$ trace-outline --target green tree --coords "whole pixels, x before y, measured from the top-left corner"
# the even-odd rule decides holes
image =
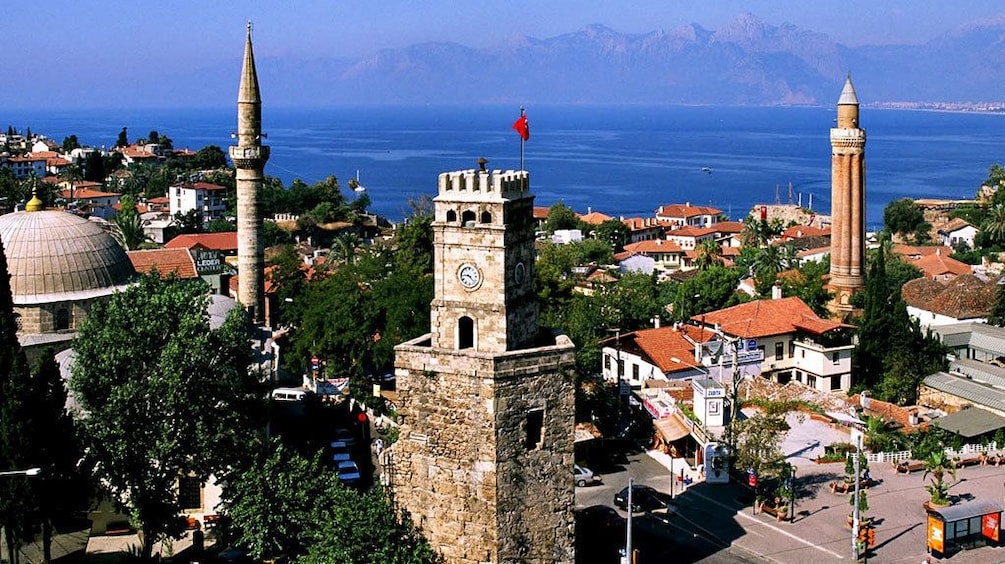
[[[438,558],[404,512],[399,519],[380,486],[361,494],[342,486],[330,470],[322,467],[315,458],[306,458],[272,440],[232,474],[224,490],[225,512],[230,519],[231,536],[257,559],[285,556],[298,562],[322,564],[368,562],[414,564],[439,562]]]
[[[931,474],[932,478],[931,484],[925,487],[930,494],[931,498],[931,503],[938,505],[944,505],[949,504],[948,493],[951,486],[944,481],[947,474],[956,480],[956,465],[944,449],[934,451],[923,461],[924,465],[924,471],[923,480]]]
[[[775,414],[759,413],[748,419],[736,422],[736,447],[735,462],[738,468],[745,469],[752,469],[758,477],[762,477],[769,473],[784,456],[781,447],[782,438],[789,429],[783,414]]]
[[[909,198],[902,198],[891,202],[884,208],[884,227],[888,232],[905,237],[912,236],[917,239],[916,235],[924,231],[927,238],[927,231],[931,227],[925,220],[922,210]]]
[[[1000,327],[1005,327],[1005,284],[998,284],[996,288],[995,300],[988,318],[987,323]]]
[[[662,284],[666,289],[665,295],[669,295],[669,302],[672,306],[670,310],[670,320],[676,322],[686,322],[694,316],[742,303],[748,298],[736,291],[742,272],[738,269],[721,266],[714,266],[681,283],[666,283]]]
[[[990,209],[987,219],[981,228],[985,236],[990,243],[996,245],[1001,245],[1005,244],[1005,204],[997,204]]]
[[[187,212],[178,212],[173,215],[173,226],[179,234],[191,234],[204,232],[203,218],[201,210],[193,208]]]
[[[136,284],[93,307],[73,343],[75,354],[70,385],[84,415],[79,421],[95,474],[113,502],[143,531],[141,557],[149,559],[155,542],[177,536],[184,528],[177,488],[178,477],[190,475],[205,480],[231,466],[242,454],[249,430],[261,424],[258,383],[249,373],[250,355],[246,319],[241,309],[233,309],[219,328],[211,328],[208,312],[209,293],[205,284],[180,281],[172,276],[163,280],[156,271],[141,277]]]
[[[227,168],[227,155],[219,146],[213,145],[207,145],[198,150],[193,157],[191,161],[193,167],[200,170]]]
[[[794,276],[787,276],[782,280],[783,296],[797,296],[818,315],[825,318],[830,316],[826,306],[834,296],[826,289],[826,278],[829,273],[829,258],[819,261],[807,261],[799,266],[797,272]]]
[[[61,175],[64,181],[67,183],[69,192],[69,202],[71,203],[75,202],[75,184],[79,182],[83,179],[83,172],[80,166],[76,164],[70,164],[64,168]]]
[[[432,200],[428,196],[416,199],[410,199],[408,203],[409,209],[405,221],[396,227],[395,242],[397,250],[394,259],[397,269],[412,270],[423,273],[432,273],[433,259],[433,232],[432,228],[433,214],[433,207]]]
[[[127,134],[127,128],[123,127],[119,133],[116,142],[114,146],[117,148],[125,147],[129,145],[129,142]]]
[[[61,145],[62,151],[65,153],[69,153],[73,150],[79,148],[80,146],[77,136],[75,134],[65,137]]]
[[[0,242],[0,471],[26,470],[36,460],[32,458],[33,444],[32,424],[36,407],[30,404],[33,385],[27,360],[17,338],[17,328],[10,285],[10,278],[5,254]],[[25,477],[14,477],[0,481],[0,520],[7,546],[8,562],[18,563],[18,550],[26,541],[30,541],[34,532],[29,516],[36,511],[35,503]]]
[[[581,229],[582,225],[581,221],[574,211],[562,202],[558,202],[550,207],[548,213],[548,217],[544,226],[544,230],[549,233],[553,233],[557,230],[576,229]]]
[[[112,221],[114,228],[113,234],[118,242],[127,250],[135,250],[151,238],[144,232],[142,221],[137,210],[134,198],[129,195],[124,195],[120,200],[121,210]]]
[[[715,265],[719,265],[723,264],[722,251],[721,245],[714,239],[706,239],[699,244],[695,249],[695,258],[694,263],[696,268],[700,270],[706,270]]]
[[[623,251],[625,245],[629,242],[631,235],[631,230],[625,223],[616,219],[610,219],[603,222],[596,227],[593,231],[595,238],[604,241],[609,244],[615,253]]]
[[[28,441],[31,446],[32,466],[42,467],[42,473],[30,481],[35,501],[36,510],[33,519],[41,525],[43,561],[47,564],[52,561],[51,547],[56,524],[67,521],[68,516],[84,511],[91,499],[87,478],[81,475],[76,465],[82,454],[73,419],[66,409],[67,393],[58,365],[50,351],[44,351],[32,371],[32,390],[27,400],[33,411]]]

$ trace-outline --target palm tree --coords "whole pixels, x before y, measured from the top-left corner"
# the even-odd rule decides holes
[[[997,204],[991,209],[987,219],[982,226],[982,229],[992,242],[998,243],[1005,242],[1005,204]]]
[[[940,449],[932,452],[924,462],[924,472],[923,479],[928,477],[931,473],[932,479],[932,483],[925,488],[931,494],[931,503],[937,505],[945,505],[949,503],[948,492],[950,485],[945,483],[944,477],[947,472],[955,481],[956,477],[956,467],[954,461],[948,456],[944,450]]]
[[[704,271],[715,265],[720,265],[723,263],[722,256],[722,248],[720,244],[713,239],[706,239],[699,244],[695,249],[695,257],[694,264],[697,269]]]
[[[344,264],[350,264],[355,262],[356,254],[356,250],[360,245],[361,242],[359,236],[353,232],[345,232],[334,238],[333,245],[333,250],[340,261]]]
[[[63,180],[67,183],[69,191],[69,197],[68,204],[72,204],[75,200],[74,188],[77,182],[83,179],[83,173],[79,165],[75,164],[70,164],[63,169],[62,174]]]
[[[122,197],[120,202],[122,207],[121,211],[112,221],[114,227],[113,236],[125,250],[136,250],[143,243],[151,239],[143,230],[142,220],[136,210],[135,205],[135,201],[131,196],[127,195]]]

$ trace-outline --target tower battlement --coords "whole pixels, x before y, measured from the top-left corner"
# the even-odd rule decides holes
[[[438,193],[453,198],[494,200],[499,198],[512,197],[521,197],[529,194],[529,175],[528,171],[506,170],[491,170],[470,169],[458,171],[441,173],[438,178]]]

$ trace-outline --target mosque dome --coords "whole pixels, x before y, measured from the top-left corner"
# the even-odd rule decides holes
[[[108,295],[129,283],[135,271],[126,253],[116,240],[97,224],[73,214],[61,211],[26,211],[0,215],[0,231],[9,271],[14,304],[22,306],[71,301],[75,302]]]

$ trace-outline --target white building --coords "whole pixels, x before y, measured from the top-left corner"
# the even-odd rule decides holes
[[[199,210],[203,217],[204,224],[223,217],[226,211],[226,187],[204,182],[196,182],[173,185],[169,189],[169,197],[170,213],[172,217],[179,213],[185,214],[193,210]]]
[[[820,318],[798,297],[754,301],[694,317],[692,321],[723,335],[724,342],[718,352],[710,351],[702,357],[713,356],[712,363],[730,360],[732,346],[736,346],[738,355],[756,354],[760,357],[760,374],[781,384],[794,380],[821,391],[847,391],[851,385],[851,362],[853,347],[850,332],[852,326]]]

